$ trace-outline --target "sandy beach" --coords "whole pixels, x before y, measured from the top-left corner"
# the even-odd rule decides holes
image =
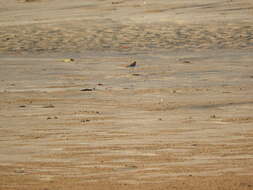
[[[69,189],[102,190],[122,189],[127,190],[177,190],[253,190],[253,22],[253,2],[249,0],[186,0],[171,1],[159,0],[94,0],[90,1],[76,0],[0,0],[0,190],[65,190]],[[137,66],[127,67],[135,61]]]

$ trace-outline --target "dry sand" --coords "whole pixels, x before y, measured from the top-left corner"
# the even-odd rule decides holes
[[[206,189],[248,190],[253,189],[253,17],[253,2],[249,0],[180,0],[176,1],[154,0],[122,0],[118,1],[100,0],[87,1],[77,0],[8,0],[0,0],[0,186],[0,190],[21,189],[51,190],[60,189],[110,190],[115,189],[181,189]],[[135,60],[138,66],[132,68],[126,66]]]

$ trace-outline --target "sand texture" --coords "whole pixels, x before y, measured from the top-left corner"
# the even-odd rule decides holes
[[[253,190],[253,23],[253,2],[249,0],[182,0],[175,1],[155,0],[121,0],[117,1],[101,0],[84,1],[79,0],[0,0],[0,190],[65,190],[69,189],[102,190],[165,190],[169,189],[186,190]]]

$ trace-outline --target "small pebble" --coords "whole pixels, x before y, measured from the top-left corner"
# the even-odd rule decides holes
[[[127,66],[128,67],[135,67],[137,63],[135,60],[134,62]]]
[[[69,59],[63,59],[63,62],[68,63],[76,61],[72,58],[67,58]]]
[[[85,123],[91,121],[89,119],[85,119],[80,121],[83,123]]]
[[[90,89],[92,88],[85,88],[80,90],[81,91],[87,91],[85,92],[90,91],[94,91],[95,89],[96,88]]]
[[[44,106],[42,107],[44,108],[54,108],[55,106],[51,104]]]

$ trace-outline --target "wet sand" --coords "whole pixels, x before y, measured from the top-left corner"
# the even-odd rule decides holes
[[[11,0],[7,2],[0,0],[0,189],[37,189],[41,190],[60,189],[225,189],[253,189],[253,69],[252,64],[253,34],[253,4],[250,0],[234,1],[195,0],[191,1],[120,1],[96,0],[89,2],[78,0],[43,0],[31,2]],[[134,61],[137,63],[136,67],[126,67]]]

